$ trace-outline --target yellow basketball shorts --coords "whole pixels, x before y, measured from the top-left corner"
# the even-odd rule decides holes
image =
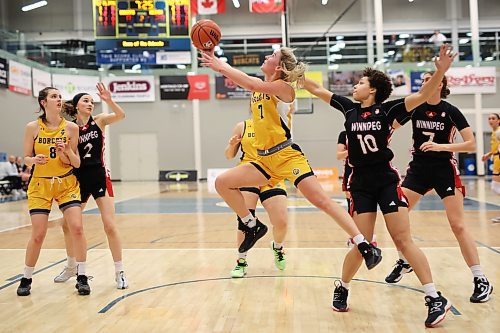
[[[301,151],[299,145],[294,144],[268,156],[258,156],[254,162],[250,162],[269,180],[269,186],[274,186],[284,179],[287,179],[297,187],[300,181],[314,174],[307,159]]]
[[[28,198],[28,204],[30,215],[37,214],[49,214],[51,209],[53,200],[57,202],[61,211],[74,206],[81,206],[80,187],[75,175],[71,174],[61,178],[58,177],[48,178],[33,177],[30,181],[27,192]]]
[[[262,203],[263,202],[272,197],[279,195],[287,196],[286,187],[284,180],[283,180],[274,186],[268,185],[266,185],[258,187],[244,187],[240,188],[240,191],[249,192],[257,194]]]
[[[493,175],[500,175],[500,156],[498,155],[494,155],[493,160]]]

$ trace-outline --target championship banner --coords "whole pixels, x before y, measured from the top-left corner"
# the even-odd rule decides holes
[[[249,7],[250,12],[255,13],[278,13],[284,11],[284,1],[286,0],[250,0],[249,3],[250,9]]]
[[[20,93],[26,95],[31,95],[32,86],[31,81],[31,67],[25,65],[12,60],[9,60],[9,90]]]
[[[215,76],[216,90],[216,99],[247,99],[251,97],[251,92],[241,87],[236,84],[230,79],[223,76]],[[250,76],[254,76],[264,80],[264,76],[257,74],[249,74]]]
[[[307,72],[305,73],[305,77],[313,81],[322,87],[323,87],[323,79],[322,74],[324,74],[320,71],[315,71],[313,72]],[[306,90],[304,89],[300,89],[296,91],[296,98],[319,98],[314,95],[313,95]]]
[[[8,88],[8,64],[7,59],[1,58],[0,59],[0,88]]]
[[[353,86],[359,82],[363,75],[363,70],[357,71],[328,71],[328,90],[338,95],[343,96],[352,96]]]
[[[463,67],[453,67],[448,70],[446,74],[448,82],[448,86],[452,94],[462,94],[485,93],[496,93],[496,67],[469,67],[471,68]]]
[[[114,77],[107,77],[103,79],[103,82],[109,90],[111,92],[113,100],[117,102],[155,102],[155,87],[154,76],[116,76]]]
[[[393,89],[392,96],[407,96],[410,92],[410,88],[409,79],[407,75],[403,69],[388,69],[387,74],[391,80]]]
[[[52,86],[51,74],[47,72],[34,68],[32,68],[32,77],[33,95],[34,97],[38,97],[39,91],[45,88],[45,87],[49,87]]]
[[[189,100],[198,99],[207,100],[210,98],[209,79],[209,75],[205,74],[203,75],[173,76],[160,76],[160,96],[161,100],[170,100],[174,99]]]
[[[63,100],[71,100],[76,94],[81,93],[87,93],[92,96],[94,102],[100,102],[100,98],[97,94],[97,90],[96,86],[99,81],[99,76],[70,75],[58,74],[53,74],[52,77],[53,87],[61,91]]]

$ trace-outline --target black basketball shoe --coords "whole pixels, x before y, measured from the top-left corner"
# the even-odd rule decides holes
[[[406,263],[403,259],[398,259],[391,273],[385,278],[385,282],[390,283],[395,283],[399,282],[402,278],[404,274],[412,272],[413,270],[410,264]]]
[[[30,295],[31,284],[32,282],[32,278],[28,279],[23,277],[20,281],[20,284],[18,288],[17,289],[17,295],[20,296],[26,296]]]
[[[78,291],[78,294],[81,295],[89,295],[91,291],[90,287],[88,283],[88,277],[85,275],[78,275],[77,278],[77,282],[75,286],[75,287]]]
[[[256,225],[251,228],[245,225],[245,227],[243,231],[244,235],[244,239],[240,246],[238,250],[241,254],[242,253],[246,252],[254,246],[258,239],[262,238],[266,234],[268,230],[267,226],[262,223],[256,218]]]
[[[348,310],[347,300],[348,296],[348,290],[344,287],[342,285],[340,281],[338,280],[337,279],[334,283],[335,287],[333,295],[332,309],[335,311],[340,312],[347,312]]]
[[[382,259],[381,250],[372,244],[365,242],[361,242],[363,243],[358,244],[358,249],[362,255],[365,261],[366,266],[370,270],[372,269],[380,263]]]
[[[477,303],[487,302],[490,298],[490,296],[493,290],[493,287],[489,282],[486,277],[474,277],[474,291],[471,297],[470,298],[470,302]]]
[[[442,296],[440,292],[437,292],[439,296],[435,298],[426,295],[425,299],[426,303],[425,304],[428,308],[428,316],[425,322],[425,326],[430,328],[434,327],[444,320],[447,312],[451,307],[451,303],[447,299]]]

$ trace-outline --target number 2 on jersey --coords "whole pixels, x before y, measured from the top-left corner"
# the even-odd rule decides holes
[[[363,154],[368,154],[367,147],[370,152],[376,152],[379,150],[376,143],[375,137],[372,135],[368,134],[364,136],[358,133],[357,137],[360,143]]]
[[[84,148],[86,151],[84,157],[83,155],[83,159],[88,158],[92,157],[91,156],[90,152],[93,146],[91,143],[87,143],[87,144]]]

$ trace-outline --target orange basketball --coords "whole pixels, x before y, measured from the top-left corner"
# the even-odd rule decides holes
[[[221,31],[219,26],[212,20],[205,19],[197,22],[193,25],[190,36],[193,44],[196,48],[200,50],[207,51],[212,50],[220,41],[221,35]]]

